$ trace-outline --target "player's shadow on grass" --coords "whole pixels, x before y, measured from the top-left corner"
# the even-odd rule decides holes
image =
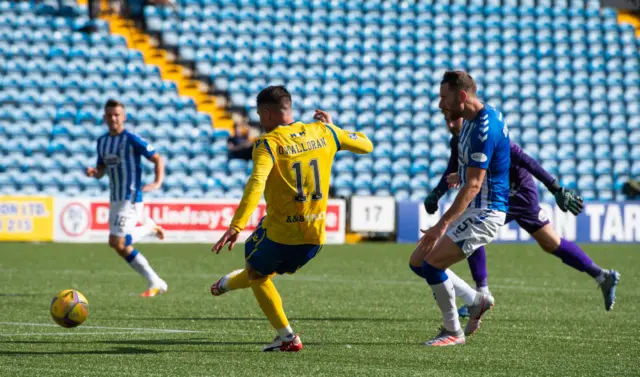
[[[244,342],[240,341],[211,341],[204,339],[145,339],[141,340],[124,340],[102,341],[102,343],[107,344],[137,345],[202,345],[206,346],[227,345],[253,345],[264,346],[266,342],[254,342],[248,341]]]
[[[420,319],[403,318],[357,317],[291,317],[290,321],[311,321],[350,322],[414,322]],[[160,320],[173,321],[267,321],[267,318],[253,317],[193,317],[189,318],[181,317],[154,317],[152,318],[137,318],[131,320],[138,321],[156,321]]]
[[[177,345],[214,346],[243,346],[247,345],[264,346],[266,342],[262,341],[258,342],[250,341],[213,341],[202,339],[153,339],[155,340],[147,339],[145,340],[124,340],[104,341],[101,343],[108,344],[138,345],[142,346],[147,345],[164,345],[168,346]],[[384,341],[376,342],[321,342],[304,342],[305,345],[316,346],[343,346],[346,344],[364,346],[387,346],[391,344],[394,345],[410,345],[414,344],[423,345],[421,343],[401,341],[393,342]],[[181,353],[186,351],[177,351]],[[196,352],[203,352],[201,351],[193,351]]]
[[[29,356],[27,355],[35,356],[40,355],[44,356],[59,355],[115,355],[138,354],[153,354],[162,352],[156,350],[125,347],[121,347],[110,350],[97,350],[75,351],[57,351],[53,352],[49,351],[38,352],[12,351],[0,351],[0,356]],[[25,341],[20,343],[26,343]],[[36,343],[35,341],[31,343]]]
[[[261,347],[265,345],[265,341],[213,341],[202,338],[196,339],[151,339],[129,340],[98,341],[86,342],[93,344],[118,345],[157,346],[180,346],[184,345],[199,346],[257,346]],[[75,354],[108,354],[147,353],[176,352],[184,353],[187,352],[207,352],[200,350],[187,351],[183,350],[160,351],[131,348],[117,348],[113,351],[43,352],[0,352],[0,356],[5,355],[38,355]],[[381,341],[379,342],[305,342],[305,345],[312,346],[343,346],[347,343],[354,346],[367,346],[410,345],[423,345],[419,342],[396,341],[396,342]],[[39,340],[28,340],[24,341],[12,341],[3,343],[22,344],[69,344],[74,342],[63,341]],[[255,352],[255,350],[229,350],[228,352]],[[130,350],[128,352],[116,352],[117,350],[122,351]],[[216,350],[215,352],[226,352]]]

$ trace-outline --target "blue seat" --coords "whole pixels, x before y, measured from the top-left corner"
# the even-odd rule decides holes
[[[610,160],[601,160],[599,161],[598,161],[595,167],[595,172],[598,176],[602,176],[605,175],[610,176],[612,173],[612,164]]]
[[[562,160],[559,165],[558,170],[559,174],[564,175],[562,176],[575,174],[576,170],[576,164],[575,160]],[[583,169],[586,169],[590,167],[593,168],[593,163],[590,164],[586,161]],[[583,170],[584,172],[589,171],[587,170]],[[588,173],[583,173],[586,174]]]
[[[596,199],[597,198],[595,193],[592,189],[588,189],[584,188],[586,189],[580,189],[580,194],[582,198],[586,201],[592,201]]]
[[[577,186],[580,191],[583,192],[583,190],[593,190],[596,188],[595,181],[594,177],[590,175],[583,175],[578,178],[577,182]],[[585,200],[589,200],[587,199],[585,198]]]
[[[369,157],[360,157],[355,161],[354,166],[354,171],[358,173],[362,173],[371,172],[372,170],[373,164],[373,160]]]
[[[391,159],[387,158],[379,158],[381,159],[376,159],[376,162],[375,162],[373,171],[378,174],[383,173],[387,174],[391,173],[392,169],[392,163]]]
[[[337,189],[336,190],[350,189],[353,187],[354,179],[353,175],[349,174],[340,174],[332,181],[333,186]]]
[[[396,175],[391,182],[391,192],[395,192],[399,190],[409,190],[411,187],[411,182],[409,176],[405,175]]]

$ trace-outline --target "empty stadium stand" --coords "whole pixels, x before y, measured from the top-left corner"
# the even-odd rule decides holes
[[[340,155],[334,167],[334,183],[338,195],[392,195],[399,199],[422,200],[447,166],[449,136],[438,108],[439,81],[444,69],[457,68],[469,70],[479,83],[480,96],[504,113],[512,138],[570,188],[578,190],[585,199],[622,200],[621,187],[630,177],[640,177],[640,42],[632,25],[618,23],[617,13],[593,0],[435,0],[404,2],[375,0],[341,1],[303,0],[180,0],[177,9],[147,6],[144,11],[149,32],[160,35],[163,45],[174,48],[219,90],[227,93],[234,106],[245,109],[255,122],[255,95],[268,84],[285,84],[294,96],[297,118],[309,121],[314,108],[329,110],[339,125],[364,131],[376,142],[373,156]],[[197,112],[192,99],[178,96],[174,82],[161,80],[157,67],[145,64],[140,53],[127,48],[124,39],[109,34],[107,24],[99,24],[99,32],[90,36],[73,31],[82,18],[83,8],[70,4],[64,15],[55,15],[51,5],[0,1],[0,135],[10,141],[0,145],[0,189],[2,193],[50,193],[102,195],[108,183],[84,178],[81,168],[94,159],[94,139],[105,130],[100,124],[101,104],[110,96],[126,102],[132,127],[168,156],[168,173],[164,190],[156,195],[200,197],[239,197],[252,163],[227,160],[226,131],[212,129],[209,115]],[[545,199],[553,199],[542,189]]]

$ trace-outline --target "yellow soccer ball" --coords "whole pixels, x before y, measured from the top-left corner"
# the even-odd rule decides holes
[[[72,289],[68,289],[60,292],[53,298],[50,308],[50,312],[53,319],[58,325],[68,328],[79,326],[85,321],[88,315],[88,301],[82,293]]]

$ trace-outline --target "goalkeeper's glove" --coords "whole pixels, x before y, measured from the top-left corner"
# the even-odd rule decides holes
[[[424,205],[425,209],[428,214],[434,214],[438,209],[438,202],[440,197],[436,191],[433,191],[428,195],[424,201]]]
[[[569,212],[576,216],[582,212],[583,208],[583,199],[574,192],[566,189],[560,186],[556,182],[552,188],[552,192],[560,209],[564,212],[570,211]]]

